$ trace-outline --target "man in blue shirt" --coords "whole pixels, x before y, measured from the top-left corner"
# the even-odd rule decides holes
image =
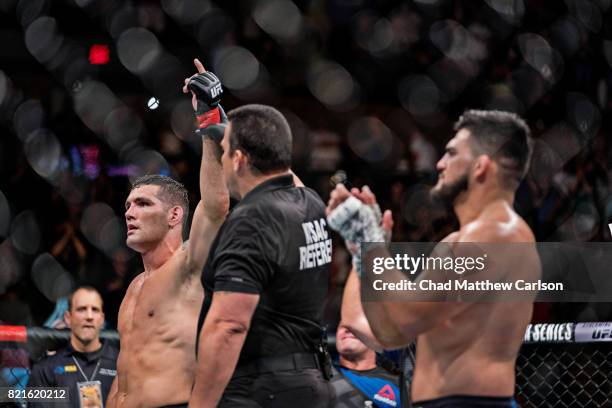
[[[385,408],[400,408],[399,373],[392,372],[378,365],[376,353],[362,342],[341,322],[336,333],[336,346],[339,356],[338,364],[334,365],[333,375],[331,383],[335,393],[334,408],[363,408],[365,401],[371,401],[374,407]]]

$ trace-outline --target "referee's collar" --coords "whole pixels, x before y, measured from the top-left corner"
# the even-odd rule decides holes
[[[295,185],[293,181],[293,175],[290,173],[271,178],[261,183],[256,186],[244,196],[240,203],[244,203],[248,200],[252,200],[263,193],[274,190],[279,188],[294,187]]]

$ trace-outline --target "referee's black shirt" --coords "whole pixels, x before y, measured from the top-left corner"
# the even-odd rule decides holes
[[[116,347],[105,339],[101,348],[97,351],[84,353],[75,351],[69,342],[67,346],[57,351],[55,355],[48,356],[35,363],[29,378],[27,387],[69,387],[70,407],[80,408],[77,383],[89,380],[100,381],[103,400],[105,405],[113,381],[116,375],[116,363],[119,351]],[[43,402],[37,403],[29,402],[28,407],[45,407],[49,405]],[[76,359],[83,372],[82,374],[73,359]],[[100,362],[97,372],[93,373],[99,360]],[[83,373],[87,378],[83,378]]]
[[[321,337],[320,324],[324,300],[327,292],[331,257],[331,235],[327,227],[323,202],[315,192],[308,188],[294,186],[292,175],[284,175],[267,180],[254,188],[231,211],[214,241],[202,275],[205,296],[198,327],[199,333],[211,304],[215,291],[223,291],[259,294],[260,299],[252,320],[250,329],[240,355],[239,363],[258,358],[301,352],[313,352]]]

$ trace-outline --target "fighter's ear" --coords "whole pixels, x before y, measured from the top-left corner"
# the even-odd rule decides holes
[[[474,170],[474,178],[478,181],[483,181],[486,177],[487,173],[490,173],[493,162],[489,155],[481,154],[476,159],[473,166]]]
[[[180,206],[176,205],[172,207],[171,207],[169,211],[168,212],[168,222],[171,228],[173,228],[178,225],[181,225],[183,220],[184,214],[183,208]]]

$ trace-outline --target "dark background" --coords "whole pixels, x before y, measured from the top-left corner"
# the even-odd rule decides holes
[[[197,203],[200,151],[189,97],[181,93],[183,79],[194,72],[192,58],[199,57],[225,84],[224,106],[228,109],[247,103],[268,103],[284,111],[294,131],[294,171],[326,200],[334,182],[345,180],[352,186],[370,185],[384,208],[392,208],[395,220],[394,241],[436,241],[457,227],[453,214],[428,202],[427,190],[436,180],[435,165],[461,111],[470,108],[511,110],[526,118],[537,140],[532,169],[517,193],[516,208],[532,227],[539,241],[611,241],[608,223],[612,222],[612,187],[609,168],[612,157],[609,132],[612,49],[610,0],[524,1],[463,1],[269,0],[232,2],[194,1],[0,0],[0,321],[40,326],[51,314],[56,300],[78,284],[94,284],[103,294],[109,327],[115,327],[118,307],[129,281],[143,269],[138,255],[125,247],[123,204],[132,178],[152,171],[172,175],[189,187],[192,203]],[[534,320],[589,321],[612,319],[611,304],[537,305]],[[339,240],[334,250],[334,265],[326,319],[333,326],[337,321],[342,287],[350,261]],[[92,66],[89,49],[94,44],[108,46],[109,63]],[[150,98],[158,99],[158,109],[148,109]]]

